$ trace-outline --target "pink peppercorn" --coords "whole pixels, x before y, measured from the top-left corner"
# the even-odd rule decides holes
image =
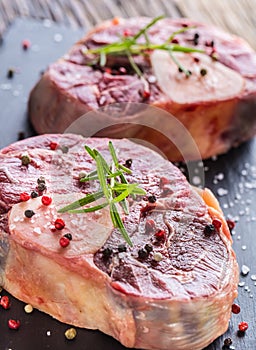
[[[61,230],[65,227],[65,223],[64,220],[63,220],[60,218],[59,218],[55,220],[54,225],[57,230]]]
[[[52,202],[52,198],[48,196],[42,196],[42,199],[41,200],[43,205],[47,206],[51,204]]]
[[[60,238],[59,243],[62,248],[66,248],[70,243],[70,239],[64,236]]]
[[[24,39],[22,42],[22,46],[24,50],[27,50],[29,47],[30,49],[31,43],[28,39]]]
[[[217,231],[218,230],[221,228],[222,224],[221,220],[217,219],[214,219],[212,222],[212,223]]]
[[[155,230],[155,221],[153,219],[149,219],[148,221],[147,219],[145,226],[145,230],[147,233],[151,232]]]
[[[52,150],[56,150],[58,146],[58,143],[56,142],[50,142],[50,149]]]
[[[155,233],[155,237],[158,239],[156,240],[163,241],[166,239],[166,232],[163,230],[159,230]]]
[[[240,312],[240,306],[237,304],[233,304],[232,307],[232,313],[237,314],[241,313]]]
[[[148,99],[150,96],[150,91],[144,90],[143,93],[143,97],[144,99]]]
[[[20,200],[23,202],[27,201],[32,197],[26,192],[24,192],[20,194]]]
[[[10,329],[17,330],[20,328],[20,322],[19,320],[9,319],[8,322],[8,326]]]
[[[10,306],[10,301],[8,296],[2,296],[0,300],[0,304],[4,309],[8,309]]]
[[[246,322],[240,322],[238,326],[239,330],[239,331],[244,332],[248,329],[248,323]]]

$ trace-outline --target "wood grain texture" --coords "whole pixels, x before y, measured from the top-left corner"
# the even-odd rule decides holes
[[[89,28],[103,20],[117,16],[127,17],[140,15],[153,17],[162,14],[173,17],[183,16],[192,18],[200,21],[214,24],[243,37],[256,49],[255,30],[256,6],[256,0],[216,0],[212,1],[206,0],[106,0],[21,0],[0,0],[0,34],[4,32],[8,25],[17,17],[28,17],[36,19],[43,19],[48,18],[56,22],[65,24],[74,28],[81,27]]]

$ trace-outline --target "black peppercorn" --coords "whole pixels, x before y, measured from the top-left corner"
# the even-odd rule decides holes
[[[126,252],[127,250],[126,246],[124,244],[120,244],[118,247],[118,252]]]
[[[35,215],[35,212],[32,210],[26,210],[24,213],[24,215],[28,218],[33,218],[31,217]]]
[[[40,183],[38,186],[38,191],[42,192],[46,190],[46,185],[44,183]]]
[[[13,78],[15,71],[13,68],[9,68],[7,74],[7,78],[9,79]]]
[[[237,336],[240,337],[244,337],[245,336],[245,332],[240,330],[237,331]]]
[[[201,76],[205,76],[207,74],[207,70],[204,68],[203,67],[200,71]]]
[[[212,224],[208,224],[210,225],[206,225],[204,229],[204,233],[206,237],[209,237],[216,232],[215,226]]]
[[[46,184],[44,183],[46,182],[44,177],[42,176],[40,176],[37,180],[38,185],[39,184],[42,183]]]
[[[226,346],[230,346],[232,343],[232,339],[231,338],[228,338],[224,339],[224,345]]]
[[[132,164],[132,159],[127,159],[125,162],[125,166],[128,168],[130,168]]]
[[[67,233],[63,236],[67,238],[71,241],[72,239],[72,234],[71,233]]]
[[[199,42],[199,34],[197,33],[194,34],[193,42],[195,46],[197,46]]]
[[[102,252],[103,258],[107,259],[111,257],[109,256],[111,256],[113,251],[112,250],[111,248],[105,248]]]
[[[152,196],[148,196],[148,199],[149,203],[155,203],[157,199],[156,198],[154,195],[150,195]]]
[[[31,198],[36,198],[40,195],[35,191],[32,191],[31,194]]]
[[[143,260],[147,258],[148,257],[148,253],[145,249],[141,248],[143,249],[139,249],[138,252],[138,257]]]
[[[153,252],[153,248],[152,245],[148,244],[146,244],[144,248],[145,248],[145,249],[149,254],[152,250]]]

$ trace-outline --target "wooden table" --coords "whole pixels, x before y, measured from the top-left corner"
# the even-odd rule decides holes
[[[2,33],[11,22],[18,16],[23,16],[38,19],[48,18],[61,23],[74,27],[84,27],[89,28],[105,19],[115,16],[121,16],[125,17],[141,15],[154,17],[161,14],[165,14],[172,17],[178,17],[183,16],[188,17],[205,22],[215,24],[233,33],[238,34],[248,40],[253,47],[256,48],[255,31],[256,5],[256,0],[152,0],[67,0],[0,0],[0,33]]]

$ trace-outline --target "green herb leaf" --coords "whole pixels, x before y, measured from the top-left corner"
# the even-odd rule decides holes
[[[166,17],[163,15],[156,17],[151,21],[135,35],[133,36],[133,40],[136,41],[141,35],[145,34],[146,31],[156,23],[160,20]]]
[[[102,162],[101,158],[98,153],[98,155],[95,157],[97,168],[97,172],[101,188],[102,188],[104,195],[106,198],[106,199],[110,200],[111,199],[111,195],[107,185],[105,176],[104,171],[104,166]]]
[[[166,44],[170,43],[174,38],[177,35],[185,32],[192,29],[197,28],[194,26],[190,26],[186,27],[183,27],[180,29],[172,33],[172,35],[166,40]]]
[[[182,72],[184,72],[187,77],[189,77],[191,73],[190,72],[190,71],[184,68],[179,62],[173,54],[172,51],[169,51],[169,54],[174,63],[175,63]]]
[[[120,165],[119,163],[118,168],[129,174],[132,174],[132,171],[128,168],[124,166],[121,164]]]
[[[101,66],[105,65],[107,61],[107,55],[120,55],[127,56],[130,64],[134,71],[142,80],[145,86],[145,90],[149,89],[148,88],[148,84],[146,80],[143,76],[142,72],[134,60],[133,55],[146,55],[149,51],[158,50],[164,50],[170,52],[176,52],[193,53],[191,52],[206,53],[202,50],[199,50],[192,47],[181,46],[181,45],[171,43],[172,39],[177,35],[184,32],[196,27],[184,27],[172,33],[169,37],[164,43],[160,44],[155,44],[150,41],[147,31],[153,26],[160,20],[164,18],[164,16],[158,16],[151,21],[137,32],[135,35],[128,37],[121,37],[119,41],[109,44],[101,46],[97,48],[91,49],[84,51],[84,54],[99,54],[99,61]],[[183,68],[176,58],[174,61],[181,70],[188,76],[188,69]],[[145,36],[145,44],[137,41],[141,36]]]
[[[109,150],[113,160],[115,166],[118,167],[119,164],[117,156],[115,150],[113,146],[113,144],[110,140],[108,145],[109,149]]]
[[[93,150],[87,145],[83,146],[85,147],[85,149],[90,156],[95,160],[96,156],[97,155],[93,152],[95,151]]]
[[[91,207],[77,210],[71,210],[67,211],[71,214],[74,213],[79,214],[83,213],[94,212],[99,210],[109,205],[109,202],[105,202],[96,206]]]
[[[126,242],[131,246],[133,245],[131,240],[124,226],[123,222],[120,217],[119,213],[115,204],[113,203],[111,203],[110,206],[110,210],[113,223],[116,228],[118,228]]]
[[[107,59],[106,54],[103,52],[101,52],[100,55],[100,66],[103,67],[105,66]]]
[[[126,199],[129,195],[133,196],[140,195],[146,195],[146,192],[136,183],[129,184],[125,177],[124,173],[132,174],[131,170],[120,164],[114,147],[111,141],[109,144],[109,150],[113,161],[110,167],[106,161],[98,150],[92,149],[87,145],[85,145],[85,149],[90,156],[96,161],[96,170],[91,171],[88,175],[80,180],[82,182],[93,180],[99,181],[101,190],[91,194],[89,194],[82,198],[60,209],[58,212],[62,213],[66,212],[79,214],[84,213],[93,212],[108,206],[110,207],[110,216],[113,223],[114,227],[118,229],[128,244],[132,246],[131,240],[125,228],[122,220],[119,214],[116,204],[117,202],[121,206],[125,214],[129,214],[129,207]],[[89,207],[80,208],[95,201],[105,196],[106,201],[97,205]]]
[[[133,191],[136,186],[136,184],[132,185],[131,185],[119,195],[112,200],[112,203],[116,203],[121,201],[130,195]]]
[[[78,208],[91,203],[103,197],[104,195],[105,194],[101,191],[99,191],[92,194],[89,194],[82,198],[58,210],[59,213],[64,213]]]
[[[97,173],[96,171],[96,175],[92,176],[89,176],[89,175],[81,179],[80,178],[80,182],[85,182],[98,179]],[[121,171],[117,171],[117,172],[110,174],[104,175],[107,177],[105,178],[111,179],[109,178],[114,178],[121,175],[122,173]]]

